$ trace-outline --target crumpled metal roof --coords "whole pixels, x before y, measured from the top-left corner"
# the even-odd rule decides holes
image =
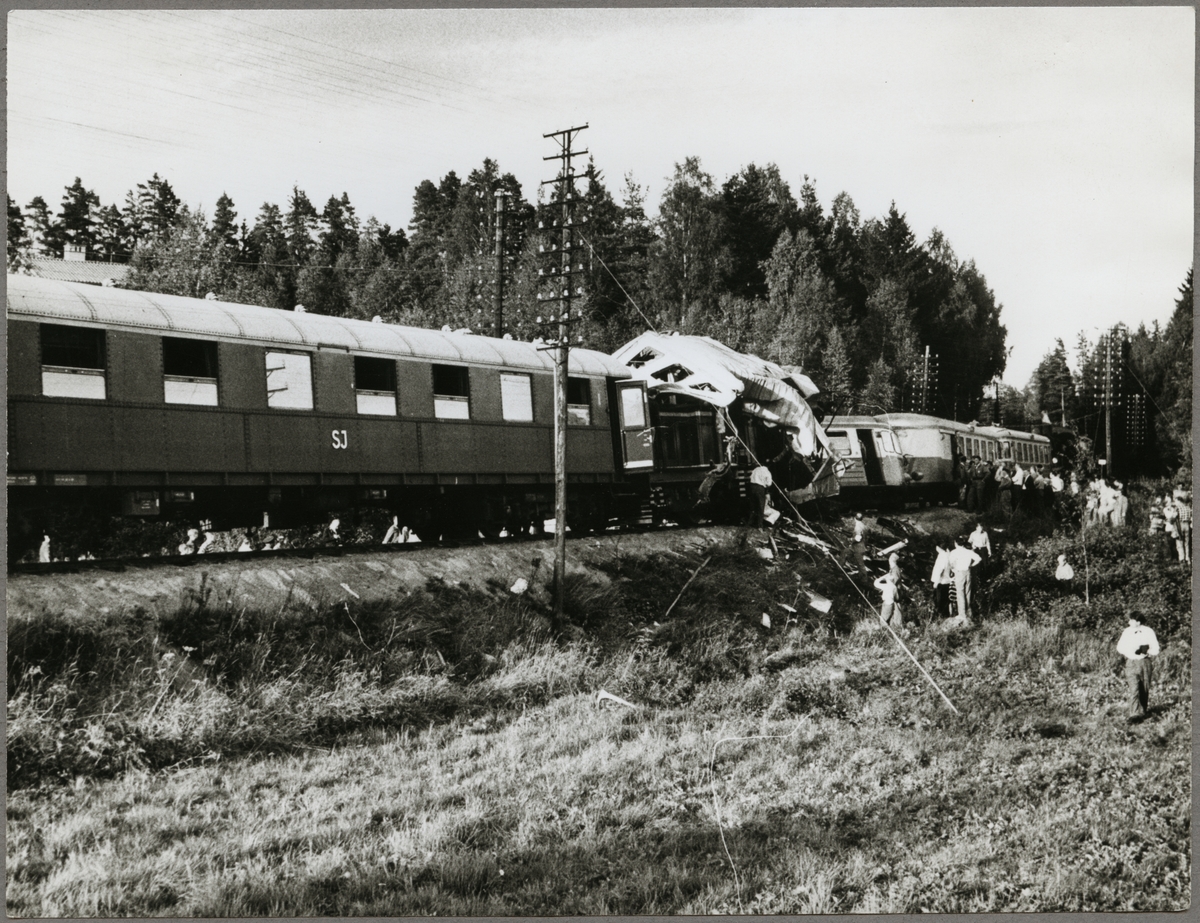
[[[799,455],[812,456],[828,449],[828,441],[804,397],[818,392],[807,376],[794,377],[797,371],[749,354],[740,353],[709,337],[659,334],[648,331],[617,350],[612,358],[630,365],[635,378],[644,380],[651,392],[684,394],[720,407],[726,407],[736,400],[741,400],[745,411],[774,426],[780,426],[789,432],[792,449]]]
[[[101,326],[150,333],[214,338],[283,347],[347,349],[358,353],[406,357],[430,361],[553,371],[555,361],[551,351],[526,342],[289,311],[203,299],[55,281],[10,273],[7,277],[7,315],[39,321]],[[600,351],[571,348],[568,369],[575,374],[629,378],[629,368]]]

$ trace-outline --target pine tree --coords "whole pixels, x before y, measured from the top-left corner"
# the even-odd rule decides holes
[[[683,163],[675,165],[675,172],[661,199],[657,225],[658,237],[651,252],[650,273],[661,327],[676,328],[694,301],[707,308],[715,305],[719,297],[721,275],[727,263],[723,224],[711,176],[703,171],[698,157],[687,157]]]
[[[25,255],[28,250],[29,241],[25,226],[25,220],[20,208],[13,200],[11,196],[7,196],[7,228],[6,247],[7,269],[11,273],[21,272],[28,265]]]
[[[58,255],[62,255],[64,247],[68,244],[84,247],[90,257],[95,245],[95,233],[100,205],[98,195],[84,187],[80,178],[76,177],[74,183],[65,189],[58,217],[47,235],[49,245]]]
[[[852,406],[854,397],[853,368],[847,346],[841,328],[834,326],[828,333],[826,347],[821,359],[818,381],[824,395],[826,405],[833,411],[845,412]]]
[[[95,254],[98,259],[116,263],[127,263],[132,251],[130,231],[121,212],[116,205],[107,205],[100,210],[95,235]]]
[[[297,269],[307,264],[316,247],[316,237],[318,213],[305,192],[294,184],[284,221],[284,226],[289,259]]]
[[[871,414],[887,413],[896,411],[896,389],[893,383],[893,370],[882,357],[876,359],[870,366],[866,383],[859,396],[858,409],[863,412]]]
[[[231,255],[238,253],[238,237],[237,214],[232,200],[224,191],[217,201],[212,223],[211,234],[214,243],[226,249]]]
[[[34,256],[47,256],[52,255],[51,242],[54,218],[45,200],[40,196],[36,196],[26,205],[25,224],[25,229],[29,239],[30,254]]]

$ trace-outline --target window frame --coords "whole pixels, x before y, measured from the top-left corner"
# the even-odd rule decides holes
[[[302,412],[315,410],[315,389],[313,377],[313,359],[314,355],[311,351],[279,349],[268,347],[264,349],[264,366],[266,370],[266,396],[268,408],[274,410],[292,410]],[[307,379],[307,406],[291,404],[272,404],[272,394],[286,393],[295,389],[287,387],[273,391],[270,388],[270,372],[277,370],[270,367],[269,362],[272,355],[301,357],[305,360],[308,372]],[[286,361],[283,369],[288,367]]]
[[[578,376],[567,376],[567,415],[568,425],[581,426],[592,426],[592,388],[591,379]],[[573,403],[571,399],[572,384],[577,392],[581,389],[586,390],[587,400],[586,404],[577,401]]]
[[[501,371],[500,377],[501,417],[506,422],[531,423],[535,421],[535,411],[533,398],[532,375],[528,373]],[[506,379],[512,382],[523,382],[528,405],[528,416],[510,416],[510,410],[509,403],[506,398],[506,389],[505,385]],[[514,411],[522,408],[513,408]]]
[[[45,397],[97,400],[107,400],[107,331],[103,328],[47,323],[39,323],[39,368],[41,375],[41,394]],[[69,336],[90,337],[98,358],[94,357],[89,361],[95,364],[84,365],[77,362],[47,362],[47,332],[67,332]],[[52,348],[71,349],[60,344],[53,344]],[[68,354],[53,358],[70,359]]]
[[[399,416],[398,377],[395,359],[384,357],[354,355],[354,377],[353,384],[356,400],[356,412],[361,415],[380,416],[393,416]],[[390,373],[385,377],[390,378],[391,389],[365,388],[360,386],[360,362],[380,363],[379,368],[387,367]],[[382,408],[386,398],[390,398],[390,410],[380,409],[368,409],[374,406]]]
[[[431,383],[435,418],[450,420],[471,420],[470,370],[468,366],[433,363],[431,367]],[[438,390],[439,384],[447,384],[446,377],[448,370],[453,370],[454,374],[460,380],[455,385],[456,389],[461,385],[466,394],[454,393],[448,390]],[[463,407],[462,411],[443,412],[453,407]],[[438,381],[440,373],[443,381]]]
[[[164,403],[176,405],[205,406],[220,406],[219,379],[219,353],[217,341],[194,338],[162,336],[163,386]],[[168,371],[169,344],[199,344],[204,347],[205,363],[212,375],[198,375],[180,371]],[[178,346],[169,346],[174,350]]]

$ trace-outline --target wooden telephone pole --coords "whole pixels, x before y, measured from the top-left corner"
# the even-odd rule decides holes
[[[560,161],[558,176],[541,184],[555,184],[560,216],[550,221],[541,250],[548,255],[548,266],[538,272],[551,291],[537,294],[538,300],[549,308],[549,316],[537,318],[540,325],[557,326],[557,335],[546,344],[556,350],[554,386],[555,500],[555,618],[558,625],[562,624],[565,580],[567,393],[569,346],[569,325],[574,319],[571,309],[573,299],[583,293],[575,284],[576,275],[583,268],[581,263],[575,263],[579,246],[574,218],[574,208],[576,201],[574,169],[571,162],[574,157],[588,154],[588,150],[576,151],[571,148],[576,134],[587,128],[587,124],[546,134],[543,138],[554,138],[560,147],[559,153],[542,159]]]
[[[495,276],[494,309],[494,336],[498,338],[503,337],[504,262],[505,258],[505,248],[504,229],[506,193],[498,188],[495,193]]]

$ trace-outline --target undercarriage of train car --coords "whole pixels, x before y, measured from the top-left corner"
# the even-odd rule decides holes
[[[199,533],[197,547],[205,532],[244,532],[259,546],[288,533],[354,540],[354,535],[380,533],[394,520],[397,529],[425,540],[539,536],[545,534],[545,524],[555,518],[553,477],[543,475],[522,483],[482,483],[473,478],[440,477],[447,482],[382,486],[334,485],[149,487],[133,489],[92,484],[66,487],[9,486],[8,561],[36,560],[40,544],[51,535],[54,559],[133,557],[174,549],[190,528]],[[617,482],[567,481],[567,526],[575,534],[601,530],[614,523],[635,523],[646,514],[649,488],[645,474]]]

